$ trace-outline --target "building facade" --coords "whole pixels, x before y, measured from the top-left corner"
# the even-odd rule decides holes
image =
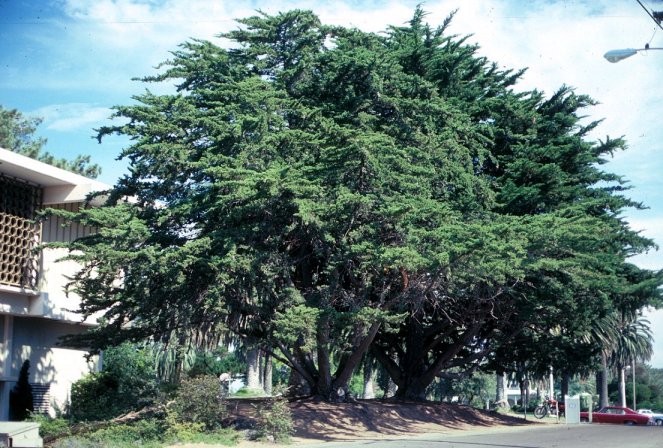
[[[67,253],[66,249],[39,249],[40,244],[46,242],[68,242],[91,233],[95,230],[76,225],[65,225],[59,217],[51,217],[44,221],[35,220],[39,211],[45,208],[59,208],[74,211],[87,205],[86,198],[89,193],[107,189],[108,185],[54,167],[4,149],[0,148],[0,420],[8,420],[10,392],[18,378],[19,371],[25,360],[30,360],[30,373],[29,380],[32,385],[36,411],[54,413],[58,408],[63,409],[69,399],[71,384],[87,373],[96,369],[95,363],[86,361],[85,351],[61,345],[60,336],[82,332],[94,322],[85,322],[75,311],[78,307],[78,298],[66,291],[67,277],[77,270],[76,264],[70,261],[57,261]]]

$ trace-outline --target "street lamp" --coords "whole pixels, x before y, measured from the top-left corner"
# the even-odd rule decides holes
[[[604,58],[610,62],[615,63],[632,56],[642,51],[655,50],[663,50],[663,47],[649,47],[648,44],[645,48],[637,49],[627,48],[629,49],[617,49],[609,51],[604,54]]]

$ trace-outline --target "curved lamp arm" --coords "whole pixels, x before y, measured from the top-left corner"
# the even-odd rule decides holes
[[[663,50],[663,47],[646,47],[648,48],[634,49],[630,48],[626,49],[618,49],[609,51],[604,54],[604,58],[610,62],[615,63],[632,56],[636,54],[641,51],[656,50]]]

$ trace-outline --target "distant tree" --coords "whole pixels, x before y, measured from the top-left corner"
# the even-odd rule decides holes
[[[34,134],[42,119],[37,117],[26,117],[19,111],[15,109],[5,109],[0,105],[0,147],[63,169],[91,178],[96,178],[101,172],[101,166],[91,163],[90,155],[78,155],[74,160],[58,159],[44,150],[47,140],[41,137],[37,139]]]
[[[224,347],[218,347],[212,350],[197,350],[194,362],[191,368],[186,372],[189,376],[212,375],[218,376],[223,373],[239,374],[246,370],[245,362],[239,358],[237,350],[230,352]]]
[[[17,383],[10,392],[10,419],[16,421],[21,421],[27,419],[34,410],[33,397],[33,391],[29,381],[29,377],[30,361],[25,359],[20,370]]]

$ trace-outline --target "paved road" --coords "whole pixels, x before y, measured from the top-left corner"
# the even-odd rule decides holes
[[[518,427],[494,430],[471,431],[449,435],[432,434],[415,438],[401,438],[347,442],[335,442],[311,445],[298,445],[297,448],[313,447],[320,448],[350,448],[359,447],[382,448],[540,448],[663,448],[663,428],[654,426],[642,427],[632,426],[587,424],[579,425],[568,425],[560,424],[528,427]]]

